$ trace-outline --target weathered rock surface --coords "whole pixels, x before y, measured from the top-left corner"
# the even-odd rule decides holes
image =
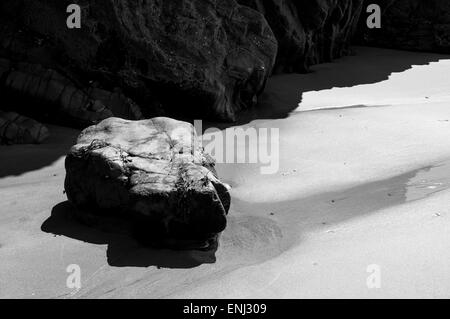
[[[0,58],[0,83],[3,87],[3,93],[10,95],[10,100],[19,100],[19,102],[10,102],[17,109],[24,112],[28,112],[39,116],[45,113],[51,113],[53,118],[61,117],[70,123],[85,126],[91,125],[109,117],[116,116],[128,119],[142,119],[142,114],[138,106],[132,101],[119,92],[110,92],[95,87],[88,90],[81,89],[73,81],[54,70],[45,68],[38,64],[22,63],[13,63],[8,60]],[[38,110],[36,105],[39,101],[42,105]],[[32,107],[26,101],[33,103]]]
[[[301,1],[289,0],[238,0],[239,3],[247,5],[263,13],[268,21],[279,43],[279,51],[277,59],[277,72],[304,72],[309,65],[331,61],[346,54],[353,35],[357,26],[362,8],[363,0],[305,0]]]
[[[239,5],[235,0],[222,1],[184,0],[165,1],[147,0],[142,1],[128,0],[75,0],[82,8],[82,29],[70,31],[66,26],[66,8],[73,0],[21,0],[2,0],[0,4],[0,28],[3,34],[2,45],[4,52],[36,60],[45,52],[47,59],[74,74],[124,88],[126,94],[142,106],[149,106],[147,97],[156,96],[169,114],[182,114],[190,117],[199,116],[225,120],[233,120],[238,110],[254,105],[258,96],[264,88],[266,79],[271,73],[277,51],[277,41],[263,16],[251,8]],[[36,35],[35,39],[23,39],[23,29],[27,33]]]
[[[0,144],[35,144],[42,143],[45,139],[49,137],[49,131],[44,125],[30,118],[11,112],[4,112],[0,111]]]
[[[418,0],[378,0],[374,1],[366,1],[366,4],[373,3],[379,4],[382,10],[382,25],[381,29],[369,29],[365,26],[367,15],[362,17],[360,26],[359,39],[361,44],[408,50],[430,51],[444,53],[450,53],[450,2],[447,0],[430,0],[426,1]]]
[[[196,142],[195,130],[191,124],[167,118],[156,118],[140,121],[131,121],[115,118],[110,118],[84,130],[66,158],[66,171],[65,190],[70,201],[88,213],[94,211],[96,215],[117,216],[127,218],[136,222],[141,231],[140,236],[146,237],[150,242],[161,241],[167,243],[172,239],[181,240],[204,240],[212,238],[226,228],[226,218],[230,205],[230,196],[227,186],[217,178],[214,168],[214,160],[203,152],[203,148]]]

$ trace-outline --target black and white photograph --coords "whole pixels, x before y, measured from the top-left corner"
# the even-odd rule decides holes
[[[177,306],[164,306],[179,318],[260,317],[277,312],[270,301],[409,299],[450,299],[450,0],[0,0],[0,299],[113,299],[178,300]]]

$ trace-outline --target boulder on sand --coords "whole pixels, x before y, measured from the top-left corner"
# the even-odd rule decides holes
[[[214,169],[214,160],[204,152],[202,146],[198,144],[194,127],[188,123],[160,117],[141,121],[130,121],[117,118],[110,118],[84,130],[79,137],[77,143],[71,150],[66,159],[66,172],[65,189],[69,200],[79,208],[79,215],[85,215],[123,217],[134,224],[140,238],[148,243],[176,247],[185,243],[201,245],[195,248],[206,248],[226,226],[226,218],[230,205],[229,187],[219,180]]]

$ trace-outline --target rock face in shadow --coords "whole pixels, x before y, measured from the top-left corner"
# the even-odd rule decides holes
[[[279,42],[279,52],[276,65],[276,72],[305,72],[309,65],[331,61],[346,54],[353,34],[359,21],[363,0],[305,0],[301,1],[289,0],[237,0],[242,4],[248,5],[264,14]]]
[[[186,0],[161,1],[151,0],[138,1],[132,0],[81,0],[76,2],[82,7],[82,29],[69,30],[66,26],[66,7],[74,1],[67,0],[3,0],[0,6],[1,17],[0,28],[2,32],[1,50],[6,54],[33,60],[45,60],[62,68],[68,73],[85,81],[94,80],[105,86],[118,86],[124,88],[125,93],[145,108],[152,108],[152,101],[160,101],[168,114],[208,117],[224,120],[233,120],[237,111],[256,104],[257,98],[264,88],[267,77],[271,74],[277,51],[277,42],[263,15],[248,7],[239,5],[235,0],[221,1]],[[25,37],[23,33],[34,36]]]
[[[11,112],[4,112],[0,111],[0,144],[39,144],[49,137],[49,131],[44,125],[30,118]]]
[[[10,102],[3,102],[6,108],[13,108],[42,118],[47,113],[52,120],[64,121],[75,126],[88,126],[99,122],[104,119],[114,116],[135,120],[142,119],[142,114],[138,106],[132,101],[119,92],[110,92],[94,87],[87,89],[81,88],[70,79],[54,70],[45,68],[38,64],[23,63],[13,63],[9,60],[0,58],[0,83],[3,87],[3,93],[9,96]]]
[[[140,121],[131,121],[115,118],[110,118],[97,125],[89,127],[81,133],[75,146],[71,150],[66,159],[66,172],[65,189],[69,200],[79,208],[81,212],[86,212],[85,220],[93,216],[122,217],[134,222],[140,238],[153,244],[174,245],[180,241],[208,241],[226,228],[226,218],[230,205],[230,196],[227,185],[223,184],[215,174],[213,159],[205,153],[197,140],[194,128],[191,124],[167,118],[156,118]]]
[[[450,53],[450,2],[446,0],[431,0],[427,1],[415,0],[386,0],[368,1],[366,0],[366,4],[374,3],[379,4],[382,10],[382,28],[369,30],[366,26],[367,15],[363,15],[361,20],[358,37],[361,44],[391,48],[407,50],[429,51],[443,53]]]

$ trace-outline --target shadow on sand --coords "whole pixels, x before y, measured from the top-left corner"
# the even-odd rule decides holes
[[[75,143],[80,130],[55,126],[52,125],[48,127],[50,131],[50,136],[43,144],[37,145],[22,145],[0,146],[0,178],[11,176],[16,176],[31,171],[37,170],[50,165],[67,154],[69,150]]]
[[[207,251],[187,250],[180,251],[161,249],[154,249],[142,246],[128,234],[106,231],[84,225],[74,218],[76,208],[69,202],[67,201],[58,204],[52,210],[51,216],[41,226],[42,231],[56,235],[60,235],[93,244],[100,245],[108,245],[107,250],[107,261],[110,266],[121,267],[148,267],[155,266],[159,268],[170,268],[181,269],[192,268],[209,263],[215,263],[216,259],[215,255],[216,249]]]
[[[297,108],[302,99],[303,93],[311,91],[316,91],[338,87],[350,87],[358,85],[375,83],[387,80],[392,73],[408,70],[414,65],[425,65],[447,57],[443,55],[360,47],[355,47],[355,55],[342,58],[335,63],[331,63],[314,66],[311,73],[305,74],[274,75],[268,82],[265,92],[260,96],[258,105],[240,113],[238,120],[234,123],[226,123],[204,122],[203,130],[213,127],[224,129],[231,126],[242,125],[258,119],[278,119],[288,117],[291,112]],[[13,176],[38,169],[50,165],[55,161],[66,154],[69,149],[75,142],[80,130],[50,126],[51,138],[42,145],[28,145],[0,146],[0,177]]]
[[[243,200],[234,199],[233,204],[236,210],[247,211],[255,210],[261,212],[272,212],[280,226],[285,232],[284,236],[298,240],[303,233],[319,228],[328,229],[330,233],[334,232],[338,225],[348,220],[381,211],[389,208],[424,199],[450,188],[450,179],[448,173],[450,166],[450,162],[442,162],[437,164],[410,171],[400,175],[389,178],[368,183],[337,191],[317,194],[307,197],[277,202],[261,203],[247,202]],[[434,216],[431,210],[430,215]]]
[[[223,129],[231,126],[244,125],[254,120],[273,119],[280,119],[288,117],[299,105],[302,101],[304,92],[318,91],[335,88],[347,88],[360,85],[373,84],[387,80],[392,74],[406,71],[417,65],[427,65],[433,62],[448,58],[448,56],[430,53],[423,53],[364,47],[354,47],[354,55],[341,58],[335,62],[313,66],[310,73],[304,74],[292,74],[276,75],[270,78],[264,92],[259,98],[258,106],[242,111],[239,115],[237,122],[233,123],[227,123],[205,122],[203,126],[204,130],[212,127]]]

